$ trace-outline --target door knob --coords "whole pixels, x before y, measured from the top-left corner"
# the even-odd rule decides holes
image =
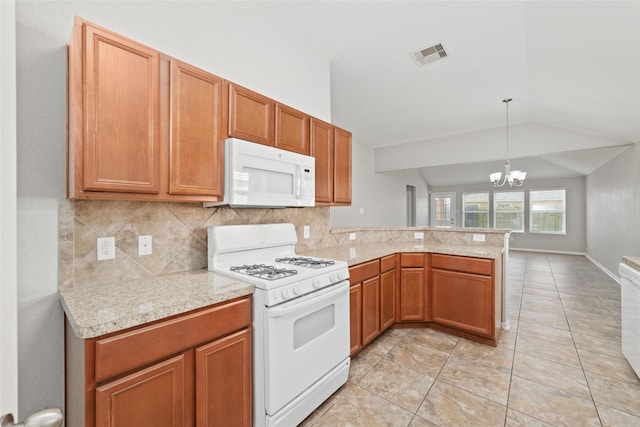
[[[30,416],[22,423],[14,423],[14,419],[12,414],[7,414],[0,417],[0,427],[57,427],[61,426],[63,418],[62,411],[58,408],[47,408]]]

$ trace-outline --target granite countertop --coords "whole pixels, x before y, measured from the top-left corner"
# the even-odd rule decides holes
[[[351,266],[396,253],[405,252],[425,252],[493,259],[500,257],[504,250],[503,247],[448,245],[440,243],[435,243],[417,244],[414,242],[386,242],[369,244],[360,242],[352,245],[346,245],[329,248],[306,251],[300,254],[322,258],[333,259],[346,261],[350,267]]]
[[[623,256],[622,259],[624,263],[636,269],[640,270],[640,256]]]
[[[254,285],[202,269],[130,281],[60,290],[59,295],[62,306],[75,333],[79,338],[88,339],[115,332],[250,294],[254,293]],[[457,246],[438,243],[417,244],[413,242],[388,242],[369,244],[360,242],[355,244],[302,252],[305,255],[346,261],[350,266],[400,252],[427,252],[495,259],[503,253],[503,247],[471,246]]]
[[[92,338],[150,322],[254,293],[254,286],[248,283],[210,272],[204,269],[123,282],[60,290],[59,297],[64,310],[75,333],[79,338],[85,339]]]

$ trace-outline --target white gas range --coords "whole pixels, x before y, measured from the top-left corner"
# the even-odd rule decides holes
[[[209,227],[208,232],[208,270],[252,283],[257,287],[253,296],[254,392],[254,426],[288,426],[297,425],[334,392],[347,381],[350,362],[349,296],[348,267],[347,262],[298,256],[294,251],[297,239],[294,224],[258,224]]]

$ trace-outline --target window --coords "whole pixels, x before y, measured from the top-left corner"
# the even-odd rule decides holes
[[[463,227],[484,228],[489,228],[489,195],[488,191],[483,193],[473,193],[463,194]]]
[[[514,232],[524,232],[524,191],[517,191],[513,192],[494,192],[494,228],[499,229],[510,229]]]
[[[530,190],[529,194],[530,198],[530,233],[536,233],[559,234],[566,234],[565,214],[566,202],[566,189],[555,189],[553,190]]]

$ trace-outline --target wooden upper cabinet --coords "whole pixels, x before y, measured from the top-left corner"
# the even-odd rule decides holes
[[[171,130],[169,162],[169,194],[217,196],[223,197],[223,146],[225,127],[223,123],[223,79],[173,58],[170,61],[170,79],[171,91],[170,100]]]
[[[334,192],[334,202],[338,204],[351,204],[352,196],[352,134],[345,130],[339,128],[335,128],[335,151]]]
[[[233,84],[229,84],[229,112],[228,135],[234,137],[270,146],[275,146],[275,101],[243,87]]]
[[[304,113],[282,104],[276,104],[276,125],[275,146],[278,148],[306,155],[310,154],[310,136],[309,131],[310,117]]]
[[[159,84],[159,52],[113,33],[76,19],[76,30],[81,33],[80,42],[75,36],[70,44],[70,54],[75,56],[70,62],[70,66],[75,66],[73,73],[75,82],[70,80],[71,85],[70,102],[76,101],[75,107],[82,110],[83,104],[77,102],[80,91],[84,100],[84,111],[71,112],[70,117],[78,119],[85,115],[81,124],[71,122],[76,138],[74,146],[75,153],[83,159],[82,171],[77,170],[73,180],[82,182],[82,189],[121,192],[158,193],[160,189]]]
[[[315,190],[316,202],[333,203],[334,185],[333,186],[334,178],[334,128],[331,124],[312,118],[310,125],[311,129],[310,133],[311,139],[311,156],[315,157],[315,169],[316,173],[315,182],[316,187]]]

